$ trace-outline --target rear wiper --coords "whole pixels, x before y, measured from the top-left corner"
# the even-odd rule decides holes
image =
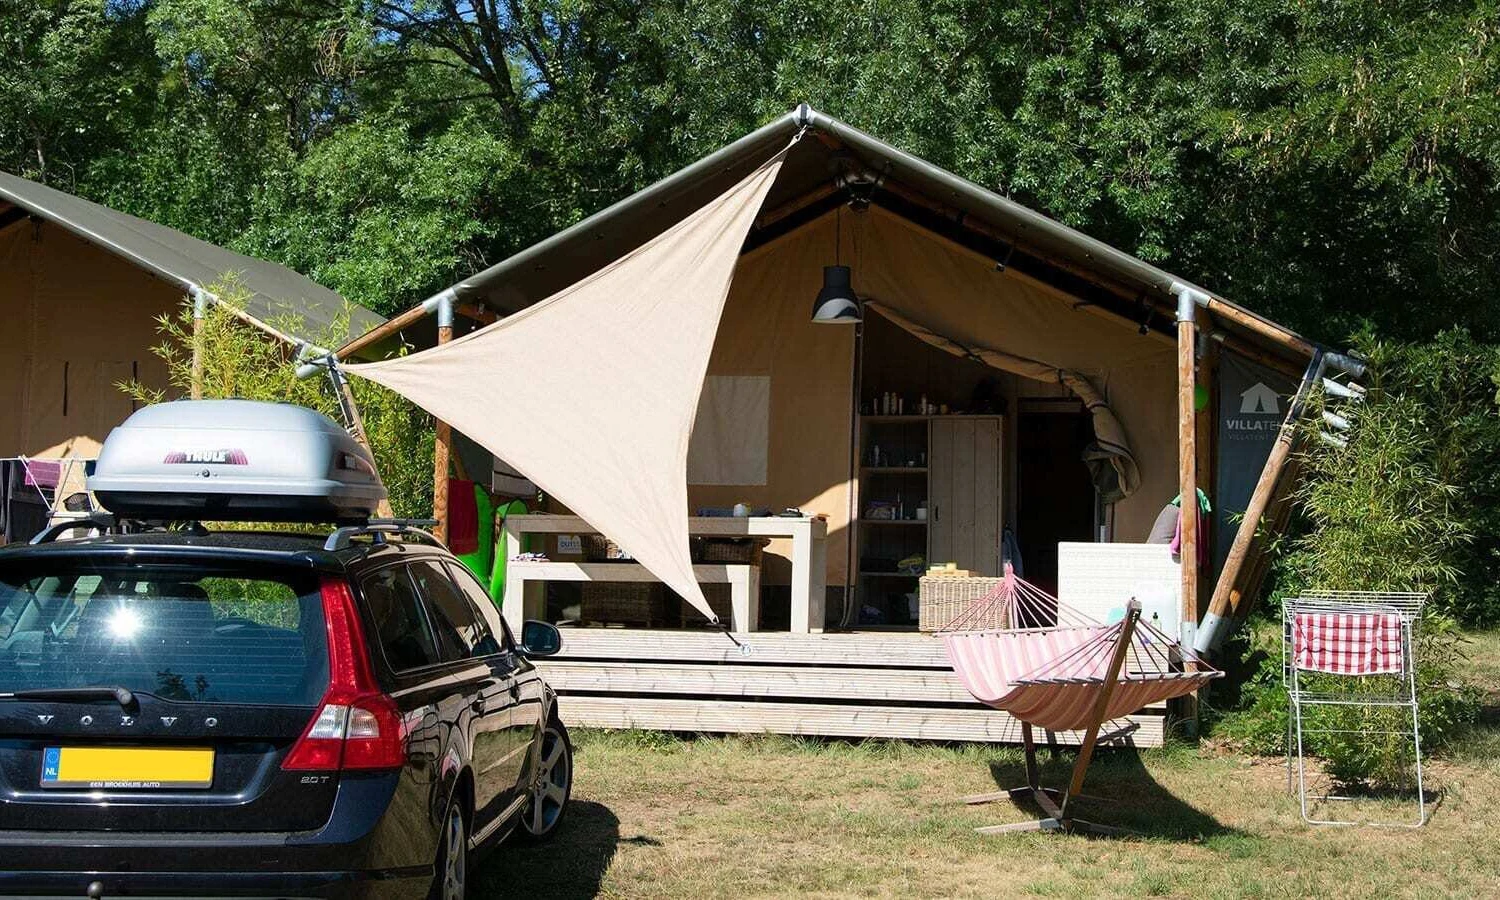
[[[131,690],[122,686],[85,686],[30,689],[0,694],[0,698],[8,698],[20,700],[51,700],[65,702],[86,702],[100,700],[114,700],[127,709],[136,703],[136,697]]]

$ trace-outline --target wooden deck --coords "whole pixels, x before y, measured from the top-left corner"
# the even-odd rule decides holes
[[[735,636],[750,652],[744,653],[727,636],[713,632],[599,628],[564,628],[561,654],[538,663],[550,684],[564,697],[560,710],[569,725],[606,728],[637,728],[715,733],[773,733],[850,738],[886,738],[1013,743],[1020,740],[1020,724],[1005,713],[974,702],[951,671],[940,641],[928,635],[897,633],[807,634],[764,632]],[[1166,724],[1162,709],[1149,709],[1106,726],[1105,742],[1145,747],[1161,745]],[[1077,744],[1080,732],[1043,733],[1042,739],[1059,744]]]

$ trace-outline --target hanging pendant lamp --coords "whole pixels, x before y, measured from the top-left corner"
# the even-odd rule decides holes
[[[853,324],[862,320],[859,300],[852,287],[852,274],[850,266],[839,264],[841,245],[841,215],[836,212],[836,264],[823,267],[823,282],[813,305],[812,322],[822,324]]]

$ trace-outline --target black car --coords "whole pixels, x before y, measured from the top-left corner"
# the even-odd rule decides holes
[[[553,694],[528,659],[558,650],[557,629],[532,621],[518,645],[482,586],[451,554],[410,527],[353,527],[319,535],[159,530],[0,548],[0,895],[247,897],[463,897],[469,854],[508,835],[541,840],[556,831],[570,797],[573,752]]]

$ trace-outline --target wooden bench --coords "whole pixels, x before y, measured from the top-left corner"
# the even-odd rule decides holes
[[[820,517],[768,517],[688,517],[690,535],[708,537],[789,539],[791,544],[791,631],[801,633],[821,633],[825,625],[827,520]],[[529,534],[577,534],[598,532],[580,518],[572,515],[527,514],[506,516],[502,525],[506,560],[515,560],[523,551],[524,537]]]
[[[565,562],[512,560],[507,564],[503,610],[513,633],[519,634],[524,620],[545,618],[545,597],[540,590],[527,591],[527,583],[542,583],[550,581],[575,582],[651,582],[659,580],[640,564],[617,562]],[[694,577],[701,583],[729,584],[731,591],[731,627],[734,632],[745,633],[757,630],[759,617],[760,567],[743,564],[708,563],[693,565]]]

